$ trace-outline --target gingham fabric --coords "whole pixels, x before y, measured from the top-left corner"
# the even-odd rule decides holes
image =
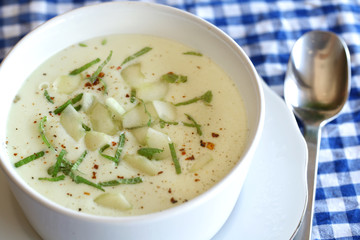
[[[214,24],[231,36],[247,53],[260,75],[273,90],[282,96],[284,78],[290,50],[296,39],[309,30],[330,30],[340,35],[348,45],[351,55],[351,68],[352,76],[350,97],[341,115],[323,128],[319,157],[318,181],[316,193],[313,234],[314,239],[360,239],[360,87],[360,2],[347,0],[330,1],[322,0],[295,1],[255,0],[237,1],[233,0],[160,0],[147,2],[155,2],[168,5],[188,11]],[[78,7],[96,3],[101,1],[69,0],[37,0],[33,1],[19,0],[0,0],[0,60],[4,58],[7,52],[28,32],[45,21],[57,15]]]

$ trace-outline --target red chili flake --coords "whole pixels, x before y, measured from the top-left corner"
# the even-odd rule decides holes
[[[90,193],[88,192],[84,192],[85,195],[90,195]]]
[[[158,174],[159,175],[163,173],[163,171],[159,171]]]
[[[115,69],[120,70],[121,68],[121,66],[119,66]]]
[[[86,82],[84,86],[90,88],[92,85],[90,82]]]
[[[212,133],[212,137],[216,138],[219,137],[219,134],[215,133]]]
[[[117,176],[117,178],[121,179],[125,178],[122,176]]]
[[[61,147],[65,149],[66,149],[66,146],[62,144]]]
[[[184,151],[180,153],[183,155],[186,155],[186,152]]]
[[[205,142],[202,140],[200,140],[200,145],[201,147],[205,147],[206,146],[206,142]]]
[[[96,172],[92,172],[92,179],[96,179]]]
[[[176,199],[175,200],[173,196],[170,200],[172,204],[173,203],[174,204],[178,202]]]
[[[186,158],[185,160],[195,160],[195,159],[194,155],[190,155],[192,156]]]
[[[210,142],[207,142],[206,146],[209,150],[213,150],[215,146],[215,144]]]
[[[96,85],[100,83],[99,79],[97,78],[93,83],[92,85]]]
[[[172,193],[172,189],[170,187],[168,190],[168,193]]]
[[[104,72],[100,72],[98,76],[99,78],[103,78],[105,76]]]
[[[100,168],[99,167],[99,165],[95,164],[94,164],[93,168],[96,169]]]
[[[89,74],[87,74],[86,77],[89,78],[92,76]]]
[[[58,136],[54,134],[53,136],[56,137]]]
[[[72,196],[72,194],[71,193],[67,193],[68,196]]]
[[[128,98],[131,96],[128,94],[127,93],[125,97]]]
[[[196,179],[193,181],[198,182],[200,181],[200,179]]]
[[[117,144],[117,143],[113,141],[112,144],[112,146],[116,146]]]
[[[17,153],[14,153],[14,156],[17,156]]]
[[[35,120],[34,123],[35,124],[38,122]]]

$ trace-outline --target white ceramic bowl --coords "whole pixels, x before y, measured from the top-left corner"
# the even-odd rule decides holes
[[[11,189],[29,221],[42,238],[47,240],[54,239],[143,239],[197,239],[210,239],[223,225],[231,212],[238,197],[260,137],[263,125],[264,113],[263,95],[260,83],[253,65],[240,47],[229,37],[219,29],[198,17],[171,7],[161,5],[137,2],[112,2],[80,8],[57,17],[45,23],[27,35],[15,46],[2,63],[0,70],[0,80],[6,83],[6,87],[0,88],[0,101],[2,105],[2,113],[0,117],[1,166],[6,174]],[[70,45],[95,37],[120,33],[133,33],[148,34],[172,39],[198,50],[211,58],[224,69],[235,82],[243,98],[247,112],[248,122],[250,131],[248,141],[244,154],[232,171],[222,180],[212,188],[200,196],[181,205],[162,212],[146,215],[130,217],[111,217],[95,216],[70,210],[48,200],[29,187],[16,172],[8,157],[6,149],[6,134],[7,116],[13,99],[25,79],[43,62],[56,53]]]

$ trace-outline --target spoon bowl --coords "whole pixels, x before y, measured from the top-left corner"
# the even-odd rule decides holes
[[[350,56],[349,51],[344,41],[335,34],[327,31],[312,31],[307,33],[298,39],[293,47],[289,60],[284,85],[284,95],[285,101],[289,107],[294,113],[304,124],[304,137],[307,143],[308,151],[307,177],[308,195],[307,207],[298,233],[294,239],[311,239],[313,207],[315,192],[317,169],[317,162],[321,131],[321,127],[336,117],[343,107],[347,100],[350,88],[350,80],[351,76],[350,65]]]

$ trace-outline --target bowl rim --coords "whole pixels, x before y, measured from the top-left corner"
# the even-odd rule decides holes
[[[209,196],[216,195],[222,189],[221,185],[224,185],[227,181],[227,179],[232,177],[234,171],[242,164],[244,159],[251,157],[259,142],[263,128],[265,111],[264,95],[262,87],[261,80],[258,76],[255,68],[252,64],[250,59],[239,45],[228,35],[221,29],[209,22],[189,12],[170,6],[157,3],[147,2],[109,2],[97,3],[76,8],[56,16],[46,21],[33,29],[15,44],[5,56],[0,65],[0,73],[2,69],[3,64],[12,53],[16,49],[20,46],[29,38],[36,34],[43,29],[57,23],[65,18],[79,13],[88,9],[95,8],[100,6],[109,7],[113,5],[126,5],[149,6],[163,12],[172,13],[206,27],[213,32],[228,44],[231,48],[236,50],[243,60],[250,74],[254,75],[259,111],[254,136],[248,148],[245,149],[240,159],[232,169],[221,179],[209,189],[192,199],[177,206],[157,212],[140,215],[130,216],[107,216],[97,215],[76,211],[63,206],[50,200],[29,186],[25,184],[26,182],[18,175],[14,174],[14,170],[11,171],[5,164],[9,157],[7,152],[0,151],[0,166],[4,172],[8,181],[10,180],[31,198],[51,210],[71,217],[90,221],[109,222],[114,223],[114,221],[124,224],[130,224],[134,222],[145,221],[149,219],[153,220],[160,220],[176,214],[179,212],[191,210],[193,208],[204,203]]]

